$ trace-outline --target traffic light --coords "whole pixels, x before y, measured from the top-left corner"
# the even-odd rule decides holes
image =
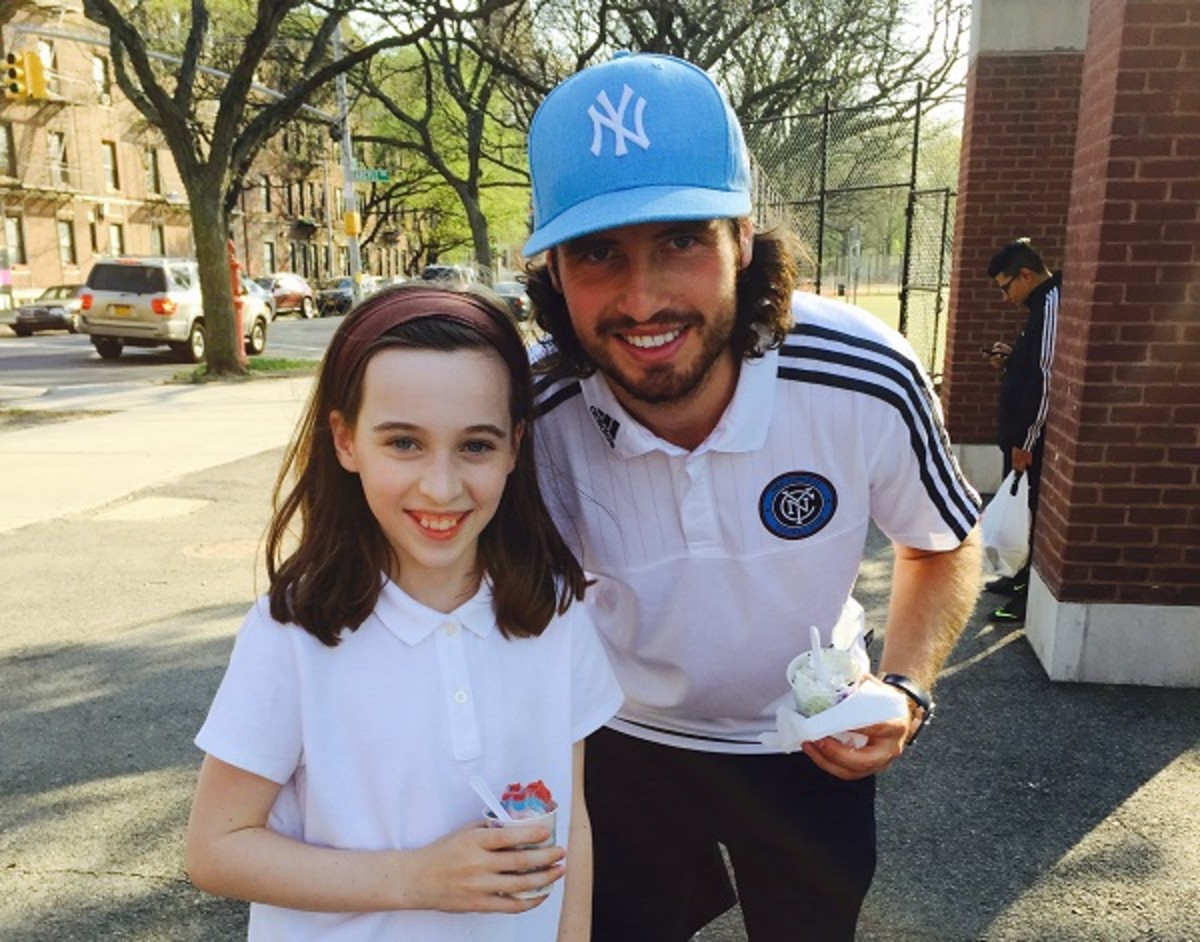
[[[31,50],[23,52],[27,92],[29,98],[37,100],[45,100],[49,98],[44,64],[38,52]]]
[[[20,53],[14,52],[8,52],[5,58],[4,89],[4,97],[6,101],[22,100],[28,96],[28,90],[24,56]]]
[[[5,57],[4,88],[4,98],[8,101],[27,99],[45,100],[49,97],[43,62],[36,51],[8,52]]]

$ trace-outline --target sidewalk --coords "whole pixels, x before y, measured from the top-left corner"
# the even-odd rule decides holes
[[[255,594],[264,591],[260,542],[269,512],[269,491],[310,381],[307,377],[226,384],[73,390],[16,402],[0,388],[0,406],[111,413],[15,430],[0,428],[0,625],[0,939],[24,942],[182,942],[245,937],[245,905],[198,894],[182,874],[182,841],[199,755],[191,743],[222,674],[234,634]],[[988,625],[984,615],[998,600],[984,595],[937,683],[938,716],[913,749],[878,780],[879,866],[862,914],[857,942],[1200,942],[1200,691],[1051,683],[1017,627]],[[872,626],[883,625],[890,582],[891,548],[876,533],[869,544],[856,591]],[[736,911],[701,932],[696,942],[745,942]],[[182,505],[178,514],[136,513],[169,501]]]
[[[139,489],[192,472],[252,455],[287,443],[301,411],[313,378],[256,379],[231,383],[70,387],[49,391],[0,386],[0,408],[78,413],[82,416],[68,421],[47,422],[10,430],[0,429],[0,532],[96,508]]]

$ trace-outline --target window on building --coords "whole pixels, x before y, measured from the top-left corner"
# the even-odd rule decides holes
[[[153,224],[150,231],[151,239],[151,254],[163,256],[167,255],[166,246],[165,227],[160,224]]]
[[[116,223],[112,223],[108,225],[109,239],[109,249],[111,254],[118,255],[123,255],[125,252],[125,236],[123,224]]]
[[[4,223],[6,243],[8,248],[10,264],[19,265],[26,265],[27,261],[22,218],[17,215],[11,215],[5,214]]]
[[[12,127],[11,123],[5,122],[0,125],[0,175],[15,178],[17,174],[16,167],[16,155]]]
[[[111,104],[111,87],[112,83],[109,59],[103,56],[92,56],[92,76],[94,88],[98,101],[105,105]]]
[[[294,216],[295,214],[294,208],[293,189],[291,182],[288,182],[285,186],[285,193],[286,211],[289,216]]]
[[[151,194],[160,194],[162,190],[162,185],[158,151],[154,145],[148,145],[145,151],[146,180],[147,192]]]
[[[64,133],[51,131],[47,134],[48,144],[50,179],[53,186],[64,187],[68,181],[66,141]]]
[[[57,231],[60,261],[63,265],[72,266],[77,265],[77,256],[74,223],[72,219],[58,219],[57,224]]]
[[[115,191],[120,189],[119,173],[117,159],[117,150],[116,143],[111,141],[102,141],[102,153],[103,175],[106,187],[110,191]]]
[[[57,56],[54,43],[50,41],[40,40],[37,44],[37,51],[45,73],[48,91],[54,94],[60,94],[61,90],[57,64]]]
[[[264,175],[260,178],[259,185],[261,207],[264,212],[271,212],[273,207],[272,203],[271,182],[269,176]]]
[[[91,251],[93,255],[99,254],[100,250],[99,243],[99,234],[97,222],[89,218],[89,242]]]
[[[273,273],[277,271],[276,264],[276,247],[274,242],[269,240],[263,242],[263,255],[264,271],[267,273]]]

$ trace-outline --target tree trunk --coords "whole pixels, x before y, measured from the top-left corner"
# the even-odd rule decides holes
[[[238,336],[227,249],[228,235],[228,220],[222,204],[223,188],[215,182],[203,179],[184,183],[189,195],[194,239],[202,293],[207,344],[206,349],[206,374],[211,375],[241,375],[246,372],[242,337]]]
[[[472,236],[476,266],[481,277],[490,285],[495,279],[492,269],[492,259],[488,219],[481,208],[477,193],[460,192],[460,199],[466,212]]]

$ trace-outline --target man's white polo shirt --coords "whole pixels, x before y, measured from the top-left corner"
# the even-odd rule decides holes
[[[387,581],[372,615],[355,632],[343,632],[341,644],[331,649],[300,628],[276,623],[264,598],[249,613],[239,633],[228,669],[196,744],[229,764],[282,784],[268,823],[278,832],[317,846],[371,850],[420,848],[482,818],[482,804],[468,782],[476,773],[499,791],[511,782],[543,779],[558,800],[557,839],[564,847],[570,830],[571,746],[606,722],[622,699],[584,606],[575,603],[537,638],[505,639],[495,625],[489,587],[448,615],[424,607]],[[355,942],[379,939],[553,941],[562,899],[561,880],[545,903],[520,916],[446,913],[425,911],[354,914],[310,913],[252,904],[249,939]]]
[[[978,500],[952,458],[935,397],[907,342],[868,314],[840,303],[797,294],[794,306],[796,325],[782,348],[743,362],[735,395],[714,432],[689,453],[655,436],[625,411],[600,373],[581,380],[553,380],[539,384],[537,434],[543,491],[560,528],[596,582],[587,599],[627,700],[610,726],[631,735],[688,748],[729,752],[763,752],[756,737],[774,726],[774,707],[789,696],[784,671],[791,658],[809,647],[809,625],[818,627],[825,642],[851,594],[871,520],[898,543],[931,550],[950,550],[962,541],[978,517]]]

